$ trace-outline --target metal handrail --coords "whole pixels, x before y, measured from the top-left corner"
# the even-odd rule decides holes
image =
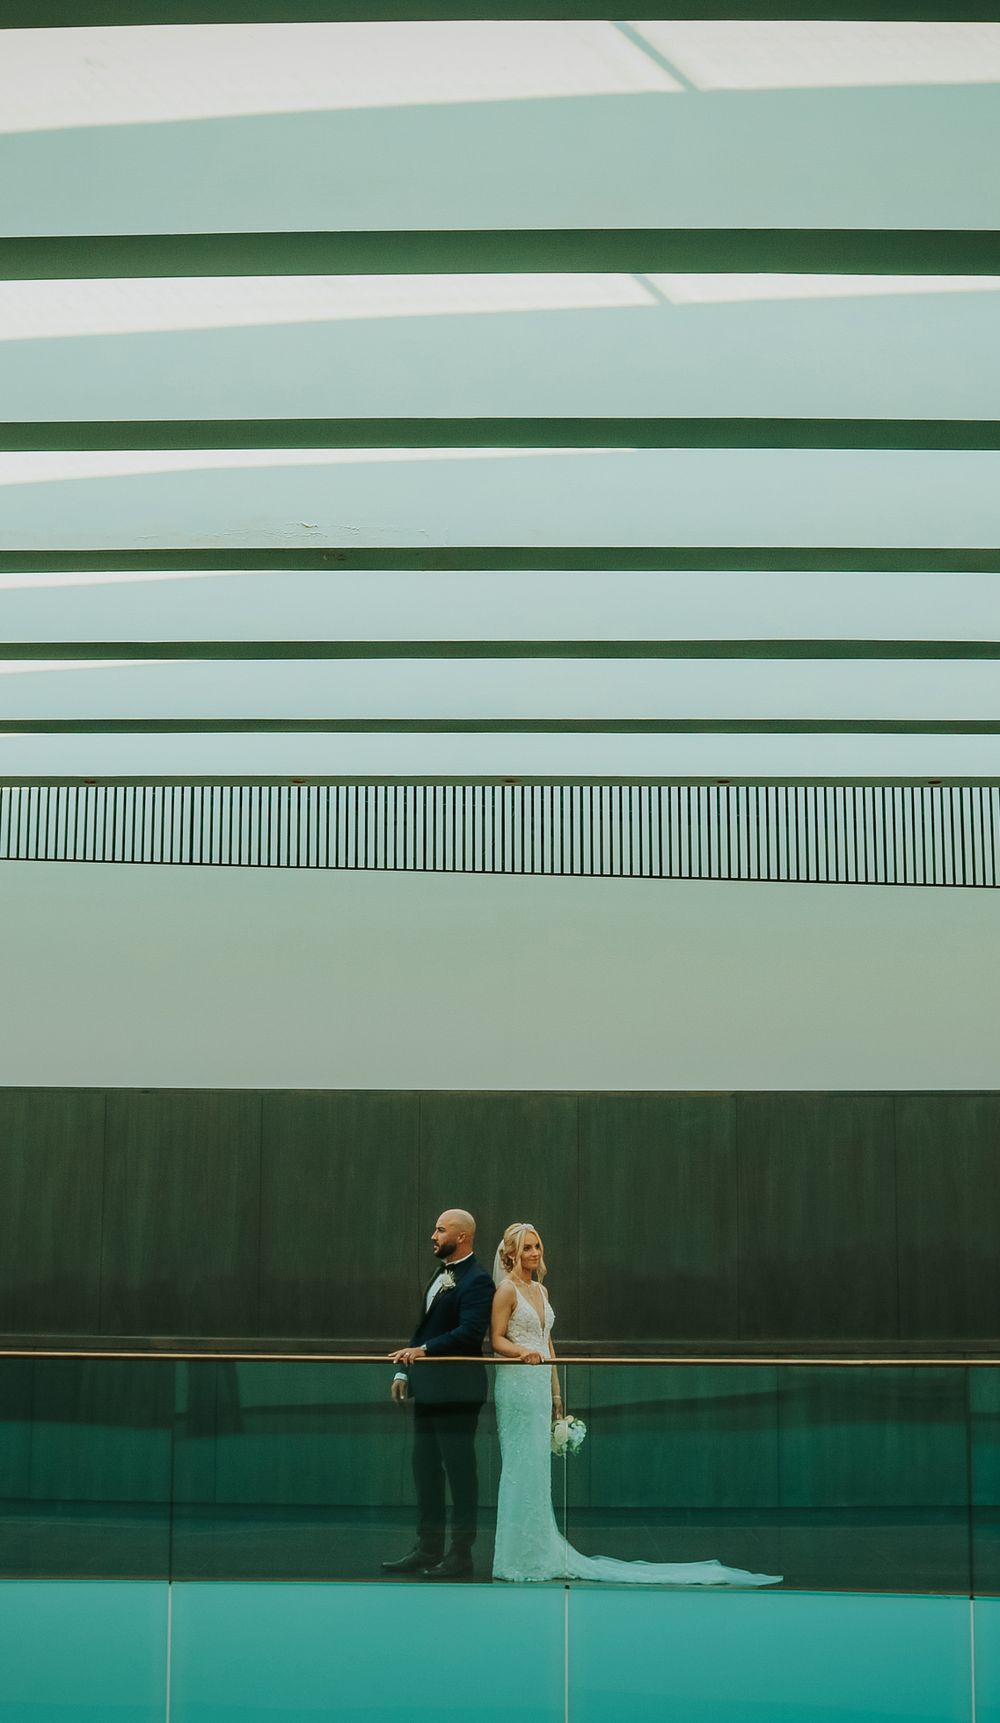
[[[761,1367],[792,1366],[830,1368],[1000,1368],[1000,1356],[811,1356],[807,1354],[753,1354],[642,1356],[572,1355],[559,1355],[553,1362],[562,1366],[734,1366]],[[302,1362],[338,1364],[391,1364],[391,1353],[273,1352],[247,1350],[135,1349],[109,1349],[0,1347],[0,1358],[30,1358],[198,1361]],[[474,1354],[415,1359],[415,1363],[516,1365],[522,1360],[491,1354]]]

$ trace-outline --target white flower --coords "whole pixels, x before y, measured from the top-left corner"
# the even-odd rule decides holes
[[[582,1445],[588,1429],[582,1420],[571,1416],[567,1416],[554,1421],[552,1429],[551,1448],[553,1454],[564,1459],[569,1455],[575,1454]]]
[[[440,1279],[439,1291],[453,1288],[456,1283],[454,1273],[450,1270],[445,1270]]]

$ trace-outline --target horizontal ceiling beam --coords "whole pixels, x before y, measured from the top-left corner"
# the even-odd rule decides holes
[[[1000,233],[992,230],[934,229],[778,229],[752,228],[544,229],[191,233],[10,236],[0,238],[0,279],[70,279],[97,278],[500,273],[676,272],[681,273],[1000,274]]]
[[[6,0],[0,16],[0,28],[42,28],[91,26],[327,22],[457,21],[488,18],[562,20],[604,19],[607,13],[590,0],[535,0],[535,5],[519,0],[503,7],[444,0],[421,10],[413,0],[370,0],[369,4],[348,0]],[[995,0],[960,0],[952,7],[943,0],[685,0],[684,19],[891,21],[992,21],[1000,16]],[[641,6],[632,9],[632,17],[642,19],[662,18],[663,3],[647,11]]]
[[[398,717],[392,718],[336,717],[175,717],[153,718],[125,717],[0,717],[0,735],[149,734],[537,734],[791,734],[1000,735],[1000,719],[868,718],[653,718],[630,718]]]
[[[490,417],[466,418],[318,418],[17,421],[0,422],[0,452],[296,449],[336,448],[357,450],[502,448],[629,449],[686,448],[755,449],[1000,450],[1000,420],[934,419],[746,417]]]
[[[992,660],[1000,658],[1000,640],[773,638],[741,639],[513,639],[238,640],[0,641],[0,661],[206,661],[547,659],[598,660],[632,659],[733,660]]]
[[[360,774],[279,776],[263,773],[248,775],[149,774],[43,775],[30,773],[0,776],[0,787],[27,790],[39,788],[200,788],[249,789],[260,787],[433,787],[437,786],[594,788],[605,787],[644,788],[672,787],[691,788],[781,788],[932,789],[936,788],[983,789],[1000,788],[1000,776],[816,776],[735,775],[730,777],[706,776],[559,775],[433,774],[410,775]]]
[[[725,572],[993,574],[1000,574],[1000,547],[770,546],[457,546],[246,548],[193,547],[184,549],[115,547],[103,549],[0,549],[0,576],[59,574],[215,572],[410,572],[414,573],[477,572]]]

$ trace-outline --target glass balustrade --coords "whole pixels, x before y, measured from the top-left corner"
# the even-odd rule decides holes
[[[785,1590],[1000,1595],[1000,1371],[988,1364],[567,1361],[559,1365],[566,1409],[586,1422],[587,1436],[577,1455],[551,1461],[552,1499],[558,1530],[581,1555],[660,1563],[718,1560],[729,1566],[783,1576]],[[384,1579],[381,1563],[410,1549],[414,1534],[413,1409],[390,1401],[391,1364],[369,1358],[44,1355],[0,1357],[0,1578],[367,1581]],[[501,1461],[492,1389],[497,1371],[534,1367],[488,1362],[492,1390],[474,1438],[480,1503],[473,1583],[491,1582]]]

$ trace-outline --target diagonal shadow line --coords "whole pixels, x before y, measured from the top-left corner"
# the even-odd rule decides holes
[[[670,60],[640,31],[627,21],[611,20],[612,27],[617,31],[633,46],[682,88],[687,93],[699,93],[698,88],[675,63]]]

